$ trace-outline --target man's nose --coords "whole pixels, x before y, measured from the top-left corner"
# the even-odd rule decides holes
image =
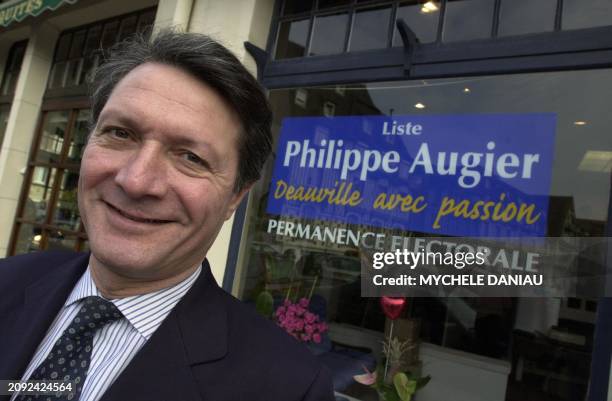
[[[133,152],[121,167],[115,177],[115,181],[125,192],[129,196],[133,198],[139,198],[148,196],[160,198],[166,194],[167,188],[167,172],[163,153],[159,147],[153,144],[144,144]]]

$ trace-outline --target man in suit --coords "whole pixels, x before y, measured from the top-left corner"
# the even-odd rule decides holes
[[[141,37],[121,45],[96,72],[92,91],[92,118],[95,125],[83,154],[78,192],[79,210],[90,241],[91,254],[41,253],[9,258],[0,262],[0,379],[59,381],[72,384],[71,391],[35,398],[25,392],[0,398],[22,401],[33,399],[103,401],[259,400],[263,401],[334,400],[329,376],[304,347],[217,286],[205,258],[224,221],[229,218],[258,177],[271,148],[270,109],[258,84],[230,52],[206,36],[163,31],[149,41]]]

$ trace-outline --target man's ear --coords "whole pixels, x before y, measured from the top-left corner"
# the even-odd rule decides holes
[[[225,220],[229,219],[240,204],[243,199],[248,193],[254,184],[252,183],[247,185],[238,192],[234,193],[230,201],[230,205],[226,211]]]

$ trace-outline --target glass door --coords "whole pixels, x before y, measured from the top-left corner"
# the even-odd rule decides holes
[[[87,250],[87,239],[80,220],[77,203],[77,190],[81,155],[87,140],[90,114],[89,109],[68,109],[43,112],[41,124],[28,166],[10,248],[12,255],[47,249]]]

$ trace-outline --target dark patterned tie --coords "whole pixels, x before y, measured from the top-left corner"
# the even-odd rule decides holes
[[[72,393],[66,392],[52,396],[48,395],[22,395],[15,400],[22,401],[35,401],[78,400],[85,380],[91,359],[93,340],[95,332],[107,324],[121,318],[122,314],[112,303],[96,296],[90,296],[82,300],[80,309],[78,313],[56,342],[47,357],[30,376],[29,380],[42,380],[69,381],[73,382]]]

